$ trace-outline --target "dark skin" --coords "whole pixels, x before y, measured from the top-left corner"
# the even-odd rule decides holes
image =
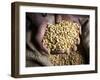
[[[79,16],[66,15],[62,15],[58,14],[60,15],[56,14],[43,14],[37,13],[39,14],[35,14],[29,13],[31,14],[27,14],[27,19],[28,17],[31,23],[30,29],[26,32],[28,32],[28,36],[27,39],[28,37],[27,41],[28,45],[32,50],[32,45],[35,45],[36,49],[40,52],[42,52],[40,53],[44,52],[48,54],[48,51],[46,47],[42,44],[42,40],[45,33],[46,28],[48,25],[48,23],[54,24],[58,23],[62,20],[68,20],[78,23],[80,26],[79,17]],[[81,33],[81,30],[80,31]]]
[[[27,34],[28,32],[27,41],[28,46],[32,49],[31,50],[33,50],[32,47],[32,45],[36,45],[35,46],[38,51],[42,53],[43,52],[48,53],[48,51],[46,47],[44,45],[43,47],[42,41],[45,31],[45,30],[48,25],[48,23],[54,24],[54,21],[52,21],[56,19],[54,19],[54,15],[50,15],[38,14],[27,14],[27,17],[30,21],[31,22],[30,29],[28,29]]]

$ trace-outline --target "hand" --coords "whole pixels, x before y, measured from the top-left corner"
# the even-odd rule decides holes
[[[89,26],[89,16],[85,15],[84,16],[82,15],[83,16],[79,15],[56,15],[56,23],[58,23],[62,20],[67,20],[72,21],[77,23],[82,27],[79,28],[80,32],[80,34],[81,42],[83,46],[87,53],[89,53],[89,45],[90,47],[89,42],[90,42],[89,37],[89,31],[90,33]]]
[[[81,26],[80,22],[79,21],[79,16],[72,15],[66,14],[60,15],[62,14],[57,14],[56,16],[55,14],[56,23],[58,23],[62,21],[62,20],[67,21],[75,22],[76,23],[80,26]],[[72,49],[69,49],[67,50],[69,54],[72,50],[74,51],[78,50],[77,49],[76,45],[74,45]],[[81,39],[77,40],[77,44],[80,44],[80,40]],[[81,27],[78,27],[80,32],[81,35]],[[64,52],[60,50],[58,53],[62,53]]]
[[[26,22],[31,22],[31,26],[27,25],[30,27],[31,27],[30,30],[27,31],[30,32],[30,33],[27,38],[28,38],[28,39],[29,44],[31,42],[34,46],[35,44],[35,46],[38,51],[48,53],[48,51],[46,47],[42,44],[42,40],[45,32],[45,30],[48,25],[48,23],[54,24],[55,23],[54,20],[55,22],[54,15],[47,14],[49,15],[45,14],[46,15],[42,14],[38,13],[39,14],[33,14],[29,13],[28,15],[27,13],[27,19],[30,20]]]

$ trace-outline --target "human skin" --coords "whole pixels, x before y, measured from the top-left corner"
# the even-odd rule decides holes
[[[52,65],[46,57],[44,56],[45,55],[49,54],[48,53],[48,51],[46,47],[42,44],[42,40],[45,33],[46,27],[48,27],[49,22],[50,24],[54,24],[58,23],[62,20],[69,20],[77,23],[82,27],[84,28],[81,29],[80,27],[80,32],[82,36],[82,44],[86,45],[89,45],[86,43],[89,43],[89,36],[87,37],[83,34],[85,34],[85,31],[83,30],[89,29],[87,23],[85,26],[87,27],[83,27],[85,22],[86,17],[85,19],[85,17],[70,15],[67,15],[63,14],[65,15],[59,14],[45,14],[41,13],[43,14],[39,13],[33,14],[34,13],[31,13],[27,14],[28,19],[27,23],[28,21],[30,25],[28,25],[29,28],[27,29],[26,38],[26,43],[31,50],[32,51],[34,51],[34,47],[36,47],[37,51],[36,49],[37,53],[34,55],[38,55],[39,56],[36,60],[43,64],[44,65],[50,65],[48,66]],[[42,53],[43,54],[45,54],[43,55],[42,56],[43,57],[40,57]],[[33,57],[34,60],[36,57]],[[89,35],[88,33],[85,35]],[[36,54],[39,53],[40,53],[40,54]],[[86,46],[88,47],[90,46]],[[89,48],[85,48],[87,49]],[[45,59],[43,58],[45,57]],[[82,34],[81,32],[82,31]],[[44,61],[41,61],[42,60]]]
[[[30,39],[30,40],[27,41],[32,42],[32,44],[34,44],[36,47],[40,52],[45,52],[45,53],[48,53],[48,51],[47,48],[42,44],[42,40],[45,33],[46,28],[48,26],[48,24],[56,24],[56,23],[59,23],[60,21],[62,21],[62,20],[69,20],[69,21],[72,21],[78,23],[81,27],[79,28],[80,29],[80,35],[82,35],[83,40],[85,40],[85,41],[83,41],[85,43],[87,42],[86,40],[89,40],[89,37],[87,37],[87,39],[86,39],[86,36],[84,37],[84,33],[86,33],[85,31],[87,29],[89,30],[88,27],[89,25],[87,27],[83,27],[83,26],[86,26],[88,23],[86,25],[84,25],[85,24],[86,17],[76,16],[75,15],[64,14],[62,15],[62,14],[45,14],[45,13],[42,13],[42,14],[41,13],[38,13],[38,14],[33,14],[32,13],[27,16],[31,18],[32,22],[33,25],[31,27],[32,27],[32,29],[31,32],[29,31],[29,33],[31,37],[27,39]],[[86,35],[88,35],[88,33]],[[32,38],[31,40],[30,38]],[[80,19],[82,19],[80,20]],[[81,33],[83,33],[81,34]],[[82,27],[82,28],[81,27]],[[28,35],[29,36],[29,35]]]
[[[39,14],[30,14],[26,15],[29,17],[27,18],[30,18],[32,23],[31,24],[33,25],[30,26],[31,28],[32,29],[27,31],[28,34],[27,39],[28,44],[29,42],[35,45],[36,48],[41,52],[43,52],[48,53],[48,52],[45,46],[43,46],[42,41],[46,28],[48,25],[49,24],[55,24],[55,18],[53,14],[45,14],[47,15],[43,14],[37,13]]]

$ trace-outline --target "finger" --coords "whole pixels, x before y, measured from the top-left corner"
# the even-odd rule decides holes
[[[56,24],[62,21],[62,16],[57,14],[55,16],[55,22]]]
[[[38,43],[40,47],[40,52],[43,52],[47,54],[49,53],[47,48],[42,44],[43,43],[39,41]]]

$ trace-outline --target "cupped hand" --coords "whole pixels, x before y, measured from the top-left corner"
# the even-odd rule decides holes
[[[47,48],[43,45],[42,40],[45,33],[46,28],[48,25],[48,23],[53,24],[55,23],[55,18],[53,14],[43,14],[39,13],[33,14],[34,13],[29,13],[27,16],[27,20],[28,18],[29,22],[31,22],[31,26],[29,27],[31,27],[29,31],[31,31],[31,36],[30,37],[28,36],[27,38],[31,38],[27,40],[32,43],[36,48],[39,52],[40,50],[40,53],[44,52],[47,53],[48,53],[48,52]]]

